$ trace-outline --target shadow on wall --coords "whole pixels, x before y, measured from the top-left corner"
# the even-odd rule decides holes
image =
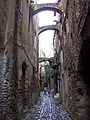
[[[23,109],[25,106],[25,84],[26,74],[26,70],[27,66],[25,60],[22,64],[22,93],[21,91],[22,95]]]
[[[79,57],[78,68],[78,73],[79,81],[77,81],[77,87],[78,85],[77,92],[77,100],[78,98],[77,106],[79,111],[78,115],[79,113],[79,120],[90,120],[90,11],[89,11],[85,24],[83,28],[81,36],[82,36],[82,44],[80,53]]]

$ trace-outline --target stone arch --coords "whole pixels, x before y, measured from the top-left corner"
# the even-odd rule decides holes
[[[43,32],[49,30],[54,30],[58,32],[59,34],[59,32],[58,28],[52,27],[46,27],[48,28],[41,29],[38,34],[39,35]]]
[[[49,58],[45,58],[41,57],[39,60],[39,63],[46,61],[50,62],[49,63],[53,62],[53,57]]]
[[[62,15],[62,11],[57,8],[53,7],[42,7],[38,9],[33,11],[32,13],[32,17],[33,16],[42,11],[47,11],[47,10],[56,12]]]
[[[50,63],[50,62],[49,58],[48,60],[40,60],[39,63],[47,61]]]

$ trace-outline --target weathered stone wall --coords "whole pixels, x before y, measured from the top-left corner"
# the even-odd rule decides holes
[[[9,0],[6,1],[2,0],[0,4],[0,15],[2,19],[1,19],[0,23],[1,27],[0,28],[0,40],[2,44],[0,44],[1,45],[0,48],[0,120],[19,120],[22,113],[26,108],[30,108],[36,101],[38,97],[38,79],[39,78],[35,79],[35,75],[36,77],[38,73],[36,73],[37,67],[36,62],[32,62],[35,61],[37,61],[37,58],[32,57],[37,55],[36,54],[36,53],[33,55],[34,39],[34,35],[35,31],[33,23],[33,18],[30,18],[29,13],[30,10],[28,1],[22,0],[13,0],[15,1]]]
[[[18,102],[21,104],[22,102],[22,107],[25,109],[29,108],[37,101],[38,95],[38,80],[37,75],[38,77],[37,68],[37,48],[35,52],[35,50],[34,45],[35,47],[34,42],[36,29],[35,31],[35,24],[33,20],[35,20],[31,17],[30,16],[30,11],[29,13],[30,9],[29,4],[25,1],[24,0],[21,2],[21,6],[20,13],[21,15],[19,17],[19,22],[20,26],[18,30],[19,30],[18,39],[18,69],[19,75],[18,73],[19,83],[19,93],[20,91],[19,98],[21,95],[21,102]],[[24,62],[27,65],[23,66]]]
[[[22,103],[24,108],[29,107],[34,104],[35,101],[34,101],[37,96],[38,92],[37,94],[37,82],[38,78],[36,78],[37,74],[36,72],[37,68],[37,57],[36,55],[37,51],[34,51],[34,41],[35,31],[34,27],[33,18],[29,18],[29,9],[30,9],[28,4],[26,3],[28,2],[22,1],[22,5],[21,7],[22,7],[20,11],[21,16],[19,21],[21,25],[21,29],[19,29],[20,33],[18,36],[19,40],[18,38],[18,68],[19,76],[18,74],[19,80],[19,84],[22,86],[19,86],[19,87],[21,94],[22,97],[22,91],[23,93],[23,97],[20,103],[20,104]],[[26,73],[23,73],[23,69],[22,66],[25,61],[26,67],[24,72]],[[26,78],[21,78],[24,77]],[[22,10],[24,11],[21,11]]]
[[[90,22],[89,24],[90,18],[90,10],[89,10],[84,24],[81,34],[81,39],[82,43],[81,48],[79,55],[78,65],[77,72],[77,85],[76,83],[77,87],[77,107],[79,111],[78,116],[79,114],[79,118],[80,120],[83,119],[83,120],[86,119],[86,120],[90,119],[89,112],[90,114],[90,80],[89,82],[90,78],[89,72],[90,70],[90,40],[89,42],[90,38]]]
[[[85,21],[87,21],[86,17],[89,10],[89,1],[87,0],[83,1],[71,0],[73,1],[67,0],[67,4],[62,5],[64,15],[63,16],[62,20],[63,40],[63,49],[64,55],[63,53],[64,58],[63,69],[61,76],[62,80],[62,88],[63,96],[62,94],[63,103],[65,106],[69,111],[73,119],[78,120],[83,120],[81,119],[88,120],[89,120],[89,106],[88,99],[89,94],[85,93],[85,90],[87,85],[82,78],[81,71],[81,69],[79,69],[83,66],[78,66],[83,64],[80,58],[82,49],[81,49],[83,44],[83,40],[81,34],[83,34],[85,40],[85,36],[90,36],[86,34],[89,33],[89,23],[88,21],[87,23],[87,27],[84,28],[84,25]],[[85,31],[81,33],[81,32],[84,29],[87,31],[86,33]],[[87,56],[87,54],[90,55],[88,52],[85,55]],[[89,17],[88,20],[89,21],[90,19]],[[77,93],[80,92],[81,89],[81,93]],[[82,94],[81,96],[78,94]],[[87,45],[85,44],[84,44],[85,46]],[[90,59],[89,58],[89,57],[86,58]],[[84,70],[86,69],[84,68],[83,68]],[[85,76],[84,79],[86,79]],[[88,89],[90,87],[89,85]],[[80,88],[80,89],[77,88],[81,87]],[[84,54],[83,52],[82,54]],[[88,42],[87,43],[88,45]]]
[[[9,48],[10,46],[9,42],[12,41],[12,31],[11,27],[12,29],[13,27],[12,22],[13,21],[14,22],[13,18],[14,16],[14,4],[15,6],[14,2],[13,5],[12,2],[7,0],[8,1],[3,1],[5,0],[1,1],[0,6],[0,27],[1,25],[0,30],[0,44],[1,42],[0,47],[0,86],[1,84],[0,89],[0,97],[1,95],[0,100],[0,119],[3,120],[7,119],[8,120],[8,118],[6,118],[6,115],[8,111],[8,116],[9,116],[11,112],[9,108],[10,107],[7,107],[10,102],[9,99],[10,99],[9,94],[10,96],[10,80],[9,75],[11,74],[11,70],[10,66],[12,59],[10,55],[12,54],[12,42],[11,43],[11,48]],[[11,25],[10,29],[7,32],[7,25],[10,24],[8,25],[12,24]],[[8,54],[7,47],[6,49],[7,44],[9,44],[8,46],[10,53]],[[8,18],[9,20],[9,24],[8,22]],[[12,4],[12,8],[11,5],[11,3]],[[10,15],[10,17],[7,16]],[[11,22],[10,20],[12,19],[12,20]],[[6,55],[7,52],[8,55]],[[12,9],[10,10],[11,7]],[[12,18],[11,17],[12,14]]]

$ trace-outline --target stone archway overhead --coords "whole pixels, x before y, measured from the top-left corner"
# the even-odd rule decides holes
[[[32,12],[32,16],[33,16],[42,11],[47,11],[47,10],[56,12],[60,14],[62,14],[62,11],[57,8],[53,7],[42,7],[40,8],[39,8],[35,10]]]
[[[40,60],[39,63],[47,61],[49,62],[51,60]]]
[[[39,63],[45,61],[49,61],[53,60],[53,57],[48,58],[46,57],[39,57]]]
[[[59,32],[59,29],[55,26],[48,26],[44,27],[44,28],[39,30],[38,35],[39,35],[43,32],[49,30],[54,30],[58,32]]]

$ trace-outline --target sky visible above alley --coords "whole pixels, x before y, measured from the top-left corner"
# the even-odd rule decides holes
[[[43,52],[44,52],[46,57],[52,57],[53,55],[53,41],[54,31],[52,30],[48,30],[44,32],[39,35],[39,54],[40,52],[39,56],[42,57],[43,57]],[[52,25],[56,23],[54,21],[58,19],[58,15],[57,13],[55,17],[54,14],[54,12],[52,11],[45,11],[41,12],[38,14],[39,18],[39,24],[40,28],[42,26]],[[55,3],[58,1],[56,0],[37,0],[38,5],[39,4],[48,3]]]

